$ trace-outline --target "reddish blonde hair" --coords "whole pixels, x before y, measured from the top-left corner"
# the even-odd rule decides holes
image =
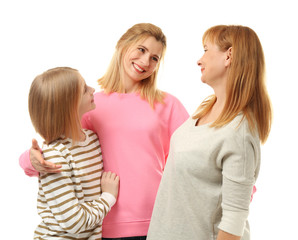
[[[163,48],[161,57],[155,70],[149,77],[143,80],[140,85],[140,95],[149,102],[153,108],[155,101],[162,102],[164,97],[163,92],[157,89],[157,76],[160,64],[164,57],[166,49],[166,37],[160,28],[152,24],[148,23],[140,23],[136,24],[127,30],[118,41],[116,47],[115,52],[113,56],[109,66],[104,76],[98,80],[98,83],[101,87],[106,93],[119,92],[124,92],[122,81],[121,83],[121,77],[123,70],[123,58],[128,49],[134,44],[141,40],[152,36],[153,37],[162,44]]]
[[[261,142],[265,143],[269,135],[272,121],[272,109],[270,100],[267,92],[265,80],[265,62],[263,50],[257,34],[253,30],[248,27],[231,25],[220,25],[209,28],[203,35],[203,45],[208,41],[218,46],[221,51],[226,51],[232,46],[232,58],[228,76],[226,92],[227,98],[223,109],[219,117],[211,126],[214,127],[220,127],[228,123],[234,119],[238,113],[242,112],[247,119],[251,130],[258,132]],[[216,96],[212,95],[203,101],[199,107],[198,112],[193,118],[201,118],[209,112],[216,101]]]
[[[64,135],[66,137],[71,137],[75,141],[79,140],[79,136],[81,127],[80,120],[78,113],[79,102],[81,97],[82,79],[83,79],[77,70],[66,67],[60,67],[51,69],[37,76],[33,81],[30,89],[28,102],[31,121],[35,129],[44,139],[47,144],[48,144]]]

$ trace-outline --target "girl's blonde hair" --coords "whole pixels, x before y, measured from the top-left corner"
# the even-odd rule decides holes
[[[258,37],[254,31],[248,27],[231,25],[219,25],[210,28],[203,34],[203,45],[208,41],[218,46],[220,50],[225,51],[232,47],[232,58],[230,68],[228,74],[226,93],[227,96],[225,105],[219,117],[211,126],[214,127],[220,127],[232,121],[238,113],[242,112],[247,119],[251,130],[258,132],[261,142],[264,143],[267,139],[271,128],[272,118],[272,109],[270,100],[267,91],[265,81],[265,61],[262,47]],[[203,117],[209,112],[216,101],[216,96],[212,95],[203,101],[199,107],[198,112],[194,117],[195,119]]]
[[[159,102],[163,102],[164,95],[163,92],[157,89],[157,74],[159,69],[160,63],[163,60],[166,49],[166,37],[160,28],[152,24],[148,23],[140,23],[131,27],[119,40],[116,46],[115,52],[113,56],[109,66],[104,76],[98,80],[98,83],[104,91],[106,93],[110,93],[115,92],[124,93],[123,83],[121,81],[121,77],[123,73],[123,58],[128,49],[134,44],[141,40],[153,36],[157,41],[161,42],[163,47],[162,54],[154,72],[147,78],[142,80],[140,84],[140,89],[139,89],[141,97],[147,100],[153,108],[155,101]]]
[[[82,89],[82,78],[78,71],[74,69],[66,67],[60,67],[51,69],[37,76],[33,81],[30,89],[28,102],[31,121],[35,129],[44,139],[47,145],[62,136],[71,137],[74,142],[80,139],[79,137],[81,126],[78,110]]]

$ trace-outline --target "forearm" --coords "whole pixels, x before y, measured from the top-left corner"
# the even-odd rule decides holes
[[[40,195],[39,199],[47,202],[45,203],[41,203],[38,207],[39,209],[43,209],[48,206],[51,210],[47,217],[54,217],[60,228],[60,230],[68,232],[73,234],[94,229],[97,225],[101,223],[103,219],[110,210],[116,200],[113,195],[105,192],[97,199],[89,202],[80,203],[75,192],[71,178],[66,177],[65,174],[52,174],[51,176],[40,180],[41,182],[40,188],[44,194],[45,200]],[[58,182],[62,182],[62,185],[57,186]],[[43,212],[41,216],[45,216]]]
[[[258,143],[255,144],[250,135],[249,136],[235,135],[235,139],[231,140],[228,145],[229,149],[229,153],[226,157],[223,163],[222,192],[222,216],[221,221],[218,227],[220,230],[234,235],[235,236],[242,236],[244,232],[249,212],[249,206],[251,201],[251,197],[256,178],[258,174],[259,164],[260,163],[258,151]],[[234,151],[234,155],[230,153]]]
[[[239,240],[242,238],[239,236],[233,235],[229,233],[225,232],[221,230],[219,230],[217,238],[217,240]]]
[[[62,171],[58,174],[42,174],[40,178],[40,188],[43,193],[39,197],[40,209],[43,209],[48,206],[51,210],[48,217],[54,217],[58,224],[61,230],[74,234],[93,229],[104,220],[103,219],[110,210],[116,200],[112,194],[104,192],[100,195],[100,189],[89,190],[90,195],[99,196],[92,201],[84,202],[79,200],[82,196],[81,191],[83,191],[83,187],[78,183],[74,188],[73,180],[74,182],[73,174],[68,164],[64,161],[63,157],[59,160],[55,159],[55,164],[62,164]]]

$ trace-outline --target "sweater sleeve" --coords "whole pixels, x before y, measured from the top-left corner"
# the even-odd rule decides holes
[[[219,229],[237,236],[242,236],[243,234],[246,222],[249,212],[249,206],[254,185],[258,172],[260,162],[259,153],[259,142],[252,136],[248,130],[242,127],[231,138],[229,135],[226,139],[222,149],[225,153],[222,159],[222,172],[223,176],[222,191],[222,218],[219,225]]]
[[[56,150],[57,151],[51,151],[50,157],[45,155],[45,159],[56,164],[62,165],[61,172],[56,174],[42,174],[40,177],[40,194],[45,198],[53,217],[55,218],[55,222],[52,222],[52,228],[56,228],[58,222],[58,225],[63,231],[75,234],[95,228],[103,219],[110,210],[116,200],[111,194],[104,192],[98,199],[88,202],[82,202],[82,198],[83,196],[80,190],[80,181],[73,178],[72,172],[75,171],[69,163],[70,159],[68,161],[69,156],[64,156],[60,151]]]
[[[35,170],[31,163],[30,158],[30,151],[28,148],[19,158],[19,163],[22,169],[24,170],[25,174],[31,177],[33,176],[37,177],[39,175],[38,171]]]

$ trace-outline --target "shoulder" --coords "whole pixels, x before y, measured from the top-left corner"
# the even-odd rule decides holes
[[[171,94],[167,92],[163,92],[164,96],[164,102],[179,102],[180,104],[180,100],[178,98]]]
[[[100,91],[95,93],[94,94],[94,98],[103,98],[109,95],[103,92],[105,91]]]
[[[172,108],[184,109],[182,110],[186,109],[185,108],[179,99],[173,95],[169,93],[165,92],[162,93],[164,93],[163,104],[164,105],[167,107]]]
[[[247,118],[240,113],[229,123],[225,126],[224,125],[225,130],[224,133],[226,137],[227,141],[229,139],[232,141],[237,142],[240,144],[249,142],[258,145],[260,140],[259,139],[258,132],[256,131],[252,131],[249,125]]]
[[[87,129],[83,129],[83,131],[84,131],[86,135],[86,139],[85,144],[97,142],[99,142],[98,136],[97,135],[94,131]]]
[[[67,158],[70,154],[70,150],[69,150],[68,146],[70,143],[71,142],[60,140],[58,140],[48,145],[46,144],[45,143],[42,147],[42,151],[44,156],[44,158],[46,161],[50,161],[54,163],[60,163],[61,161],[62,160],[67,162]]]
[[[186,109],[182,103],[178,98],[173,95],[166,92],[164,92],[165,95],[164,100],[164,104],[168,107],[172,109],[172,111],[174,111],[180,114],[182,114],[183,118],[188,118],[189,116],[189,114]]]
[[[97,136],[95,132],[91,130],[87,129],[83,129],[83,130],[88,137],[98,138],[97,137]]]

